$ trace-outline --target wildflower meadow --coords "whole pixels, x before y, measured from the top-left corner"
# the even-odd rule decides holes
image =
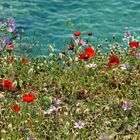
[[[0,136],[1,140],[140,140],[140,33],[135,33],[125,32],[122,39],[118,41],[116,36],[111,37],[111,41],[107,40],[105,41],[110,45],[102,44],[90,38],[95,35],[91,32],[89,32],[75,31],[66,43],[65,49],[56,54],[54,50],[54,45],[49,45],[49,53],[48,57],[38,57],[30,58],[27,54],[17,53],[20,48],[21,50],[19,38],[21,39],[17,29],[13,18],[9,18],[5,21],[0,22]],[[108,51],[104,51],[104,47],[108,48]]]

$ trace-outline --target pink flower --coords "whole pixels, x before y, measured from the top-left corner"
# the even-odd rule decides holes
[[[83,46],[87,46],[88,45],[87,42],[83,41],[85,40],[80,39],[80,44]]]
[[[84,127],[84,123],[82,121],[78,121],[77,123],[76,121],[74,128],[82,129]]]
[[[10,27],[6,30],[9,32],[10,32],[10,33],[15,31],[16,27],[14,26],[15,27]]]
[[[50,107],[47,111],[44,111],[44,114],[49,114],[54,113],[52,112],[59,110],[54,106]]]
[[[87,42],[83,41],[85,40],[80,39],[76,39],[74,40],[77,45],[87,46],[88,45]]]
[[[125,32],[124,35],[125,39],[130,39],[131,37],[131,36],[130,32]]]
[[[10,25],[15,26],[15,23],[13,18],[8,18],[7,21]]]
[[[54,98],[54,102],[58,105],[63,103],[62,102],[60,99]]]
[[[126,110],[131,110],[132,108],[132,106],[129,102],[125,101],[122,106],[123,109]]]
[[[134,58],[139,59],[140,59],[140,53],[136,53],[134,56]]]

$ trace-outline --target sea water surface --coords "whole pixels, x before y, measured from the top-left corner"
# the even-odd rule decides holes
[[[80,31],[85,35],[89,32],[93,32],[93,40],[95,39],[94,37],[98,37],[101,39],[117,34],[119,36],[123,36],[123,31],[127,30],[131,32],[140,31],[140,0],[0,0],[0,19],[11,17],[15,18],[17,25],[17,29],[22,29],[23,35],[28,37],[29,42],[35,42],[39,44],[41,48],[41,52],[37,50],[39,49],[35,49],[31,52],[34,54],[40,54],[45,55],[48,51],[48,44],[55,44],[56,49],[60,49],[62,50],[68,48],[64,44],[66,43],[75,31]]]

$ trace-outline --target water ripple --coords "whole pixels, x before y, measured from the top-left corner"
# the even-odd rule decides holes
[[[77,0],[37,0],[22,0],[18,1],[14,0],[1,0],[0,11],[1,15],[0,16],[0,20],[7,17],[13,17],[16,19],[19,29],[23,28],[25,32],[29,35],[35,34],[36,40],[40,39],[40,43],[44,44],[42,49],[47,50],[47,44],[56,42],[57,46],[62,46],[61,44],[66,40],[71,36],[74,31],[80,30],[85,34],[91,30],[94,34],[94,35],[99,37],[104,38],[117,32],[119,32],[118,34],[121,36],[126,26],[131,31],[135,31],[140,29],[139,25],[140,25],[140,0],[128,0],[130,1],[122,0],[121,1],[115,0],[81,0],[83,1]],[[69,26],[65,23],[70,18],[74,26]]]

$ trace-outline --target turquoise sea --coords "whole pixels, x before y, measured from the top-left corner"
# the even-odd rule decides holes
[[[36,49],[33,50],[32,54],[46,54],[48,51],[48,44],[52,44],[55,43],[56,49],[63,49],[67,47],[63,45],[65,41],[66,43],[71,36],[72,36],[73,32],[77,31],[81,31],[85,35],[89,32],[93,32],[93,40],[95,39],[94,37],[98,37],[101,39],[103,39],[113,35],[113,34],[117,34],[119,37],[123,36],[123,32],[127,30],[133,32],[140,31],[140,0],[0,0],[0,21],[4,18],[11,17],[15,18],[17,25],[17,29],[22,29],[23,35],[28,37],[29,42],[35,42],[39,44],[41,48],[41,52]]]

